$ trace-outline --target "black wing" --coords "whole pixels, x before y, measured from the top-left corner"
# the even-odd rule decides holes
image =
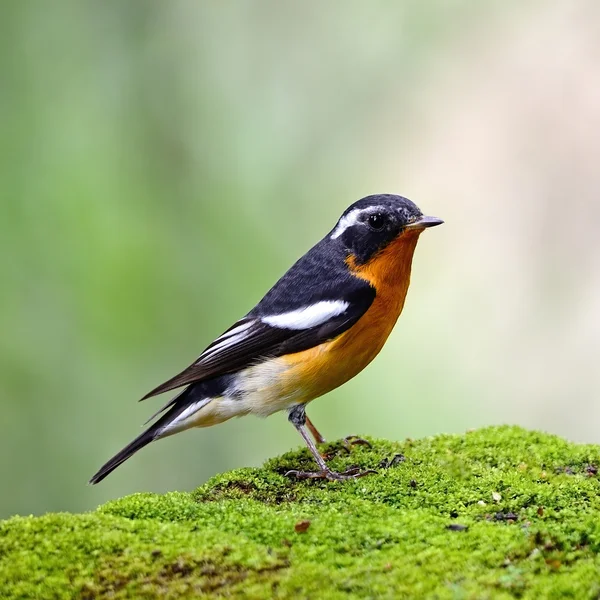
[[[375,296],[375,289],[366,282],[349,275],[343,288],[346,292],[343,298],[333,300],[331,294],[322,293],[310,304],[298,305],[284,313],[269,314],[269,302],[265,308],[262,302],[248,315],[236,323],[209,346],[196,361],[186,369],[145,395],[142,400],[182,386],[234,372],[253,363],[287,354],[306,350],[336,337],[354,325],[371,305]],[[283,315],[292,315],[315,306],[328,306],[337,307],[324,321],[312,326],[302,327],[302,318],[293,328],[289,322],[287,327],[272,324]],[[339,312],[343,306],[343,312]]]

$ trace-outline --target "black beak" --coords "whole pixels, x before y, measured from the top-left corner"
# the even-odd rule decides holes
[[[422,216],[417,220],[405,226],[405,230],[414,229],[423,229],[436,226],[444,223],[444,221],[438,218],[429,216]]]

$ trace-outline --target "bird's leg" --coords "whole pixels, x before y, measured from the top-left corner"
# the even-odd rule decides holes
[[[306,414],[306,425],[310,431],[317,445],[318,444],[325,444],[326,440],[313,424],[308,416]]]
[[[289,410],[288,420],[294,425],[304,440],[320,470],[315,472],[309,472],[293,470],[287,472],[285,476],[293,476],[299,479],[326,479],[330,481],[340,481],[357,478],[376,472],[372,470],[361,471],[357,468],[353,468],[349,469],[343,473],[338,473],[329,469],[325,461],[319,453],[314,443],[307,432],[306,423],[305,405],[298,405]]]

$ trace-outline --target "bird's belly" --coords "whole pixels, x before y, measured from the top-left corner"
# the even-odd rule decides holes
[[[240,405],[244,412],[266,416],[278,411],[288,409],[297,404],[306,403],[342,385],[363,370],[378,354],[388,337],[402,309],[404,295],[396,295],[391,303],[376,299],[365,315],[350,329],[333,340],[307,350],[269,360],[241,371],[236,382]]]
[[[308,350],[267,360],[239,371],[230,388],[220,397],[214,398],[186,420],[181,428],[211,426],[237,416],[253,414],[263,417],[310,401],[342,385],[363,370],[378,354],[388,337],[402,309],[403,296],[391,303],[376,299],[365,315],[350,329],[336,338]]]
[[[309,350],[282,358],[290,367],[286,374],[290,385],[301,385],[305,392],[304,401],[309,401],[326,393],[340,386],[361,372],[379,353],[386,341],[399,315],[401,308],[389,310],[375,301],[367,313],[348,331],[331,341]]]

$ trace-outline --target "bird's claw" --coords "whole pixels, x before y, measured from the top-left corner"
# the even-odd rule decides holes
[[[358,436],[354,435],[349,435],[342,439],[342,444],[345,450],[349,453],[351,452],[351,446],[356,445],[362,445],[371,448],[372,446],[370,442]]]

